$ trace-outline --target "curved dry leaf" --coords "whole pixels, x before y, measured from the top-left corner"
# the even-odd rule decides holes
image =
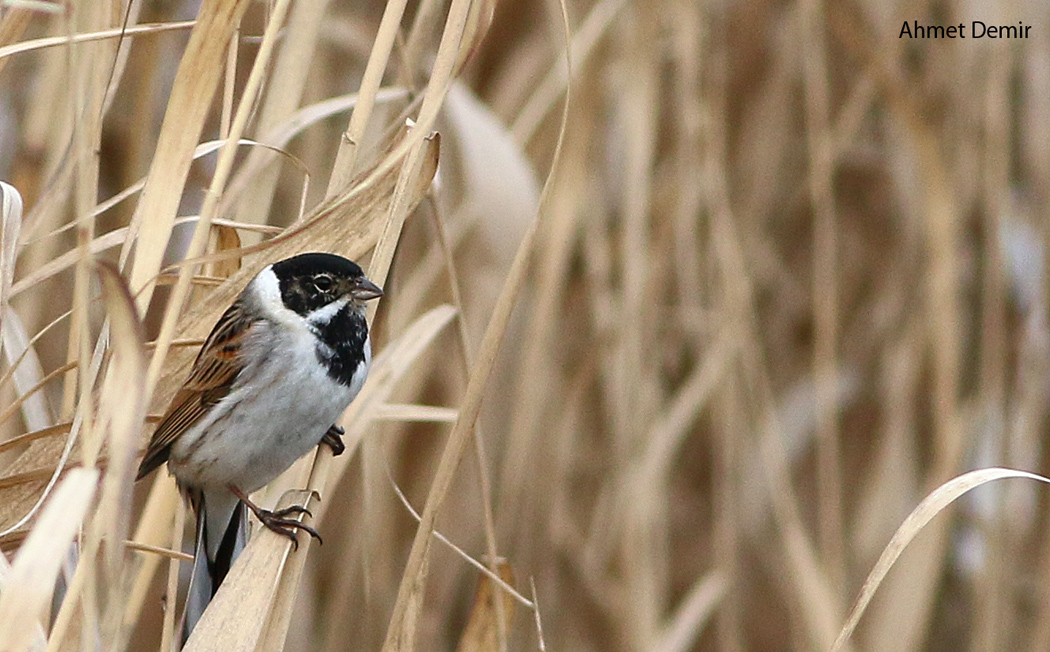
[[[491,256],[502,270],[512,257],[529,222],[534,218],[539,204],[540,188],[533,168],[526,155],[504,124],[463,83],[457,82],[451,88],[443,110],[443,127],[447,131],[455,173],[462,177],[454,185],[463,189],[464,196],[457,210],[466,213],[468,221],[476,222],[484,241],[482,250],[493,249]],[[471,296],[469,287],[465,295]]]
[[[37,622],[31,635],[32,639],[27,648],[33,652],[37,652],[46,648],[47,641],[43,626],[40,622]],[[7,581],[7,579],[11,571],[11,567],[5,555],[0,554],[0,592],[2,592]]]
[[[968,472],[943,484],[928,495],[909,515],[895,533],[866,579],[852,611],[831,648],[831,652],[838,652],[843,650],[875,592],[905,548],[914,538],[934,517],[967,492],[989,482],[1011,478],[1024,478],[1050,484],[1050,478],[1028,472],[1002,468],[987,468]]]
[[[497,652],[501,651],[500,638],[501,628],[505,636],[512,622],[516,605],[515,599],[506,592],[494,588],[492,580],[487,575],[480,575],[471,612],[456,649],[459,652]],[[509,563],[502,561],[497,564],[499,577],[508,585],[514,586],[514,573]],[[502,596],[502,605],[497,606],[497,596]],[[502,615],[502,627],[499,621]]]
[[[20,37],[29,23],[34,12],[27,8],[21,7],[8,7],[0,18],[0,47],[5,47],[14,42]],[[7,61],[0,60],[0,70],[2,70]]]
[[[108,458],[96,523],[101,525],[104,539],[112,543],[126,540],[130,520],[132,485],[134,480],[135,460],[139,454],[138,437],[146,418],[144,397],[146,360],[144,329],[136,311],[133,299],[125,281],[114,265],[99,261],[96,266],[102,289],[102,295],[110,325],[110,362],[102,387],[99,424],[107,434]],[[112,575],[116,577],[124,547],[120,545],[108,545],[106,556]]]
[[[212,223],[208,252],[215,253],[230,251],[240,249],[241,241],[238,231],[234,228],[229,226],[219,225]],[[200,274],[210,276],[220,280],[228,278],[240,268],[241,262],[239,256],[229,258],[223,258],[207,264],[202,267]]]
[[[17,189],[6,183],[0,182],[0,265],[0,331],[5,359],[9,365],[19,365],[11,371],[18,396],[24,396],[45,376],[39,359],[21,320],[10,306],[18,247],[18,241],[22,223],[23,205],[21,196]],[[21,408],[26,427],[31,431],[46,428],[53,424],[54,420],[44,394],[37,393],[25,399]]]
[[[68,472],[48,501],[38,520],[16,556],[0,599],[0,638],[6,649],[21,650],[39,622],[51,597],[60,568],[75,535],[82,523],[95,492],[99,474],[97,470],[78,468]]]
[[[17,395],[24,399],[21,404],[21,411],[27,430],[31,432],[49,428],[55,423],[45,392],[32,391],[38,387],[45,376],[39,357],[17,313],[7,304],[0,309],[4,319],[0,323],[0,337],[2,337],[4,357],[8,365],[16,365],[11,373]]]
[[[22,223],[23,205],[21,196],[16,188],[4,182],[0,182],[0,227],[0,306],[5,306],[9,298],[14,275],[18,241]]]
[[[496,3],[495,0],[477,0],[471,3],[470,10],[459,51],[459,56],[452,77],[458,77],[463,67],[474,58],[492,23]]]

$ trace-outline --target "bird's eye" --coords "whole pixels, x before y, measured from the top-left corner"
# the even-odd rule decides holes
[[[313,284],[318,291],[324,293],[330,290],[333,286],[334,282],[331,276],[325,275],[318,275],[313,278]]]

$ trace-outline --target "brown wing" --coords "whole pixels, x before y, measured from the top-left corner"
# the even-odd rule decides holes
[[[174,397],[168,411],[155,429],[145,455],[139,467],[136,479],[140,479],[167,461],[172,443],[208,411],[211,407],[228,394],[238,374],[243,367],[240,354],[241,344],[256,319],[246,313],[241,302],[237,300],[222,316],[203,345],[188,379]]]

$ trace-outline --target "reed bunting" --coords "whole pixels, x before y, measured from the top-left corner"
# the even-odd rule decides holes
[[[274,512],[257,507],[247,496],[270,482],[320,442],[327,443],[337,455],[342,452],[341,429],[333,424],[359,392],[370,368],[371,352],[364,301],[382,296],[382,290],[364,276],[361,268],[350,260],[328,253],[306,253],[268,265],[252,280],[216,324],[197,357],[193,369],[154,432],[137,474],[139,480],[165,462],[196,513],[195,561],[185,612],[184,638],[189,634],[247,541],[247,510],[251,510],[264,526],[295,541],[297,528],[319,538],[317,531],[293,518],[304,511],[300,506]]]

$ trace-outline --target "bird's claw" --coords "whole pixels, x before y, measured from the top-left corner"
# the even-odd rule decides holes
[[[292,541],[294,550],[298,548],[297,531],[302,530],[318,540],[319,544],[324,542],[316,529],[299,521],[291,516],[306,515],[312,517],[312,513],[307,508],[298,505],[294,505],[274,511],[263,509],[254,504],[244,492],[234,485],[230,485],[229,489],[248,508],[265,527],[278,534],[287,537]],[[315,491],[311,494],[319,500],[319,494]]]
[[[297,520],[290,516],[305,514],[312,517],[311,512],[303,507],[295,505],[275,511],[263,510],[256,511],[256,516],[265,527],[278,534],[289,538],[293,544],[293,549],[298,550],[297,530],[302,530],[318,540],[319,544],[323,543],[322,538],[316,529]]]
[[[261,510],[267,512],[273,516],[279,518],[286,518],[290,516],[296,516],[302,514],[312,517],[313,516],[309,509],[305,507],[297,505],[293,505],[275,511]]]
[[[320,441],[326,444],[331,448],[333,456],[338,456],[345,451],[345,445],[342,441],[341,437],[346,431],[342,428],[333,424],[326,432]]]

